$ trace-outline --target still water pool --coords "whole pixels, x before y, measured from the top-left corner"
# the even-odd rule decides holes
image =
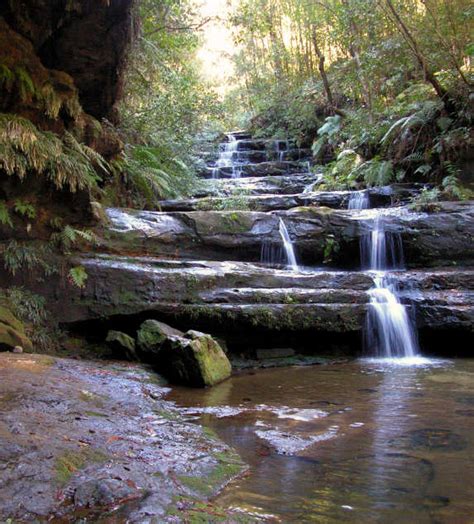
[[[185,408],[188,415],[216,431],[220,437],[235,448],[251,468],[247,475],[229,485],[217,500],[218,504],[262,515],[262,520],[273,522],[307,522],[474,523],[474,360],[428,361],[420,360],[405,366],[381,361],[355,361],[321,366],[272,369],[238,375],[213,389],[205,390],[174,389],[169,398]]]

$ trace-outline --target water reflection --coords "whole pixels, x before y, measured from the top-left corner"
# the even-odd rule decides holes
[[[451,363],[445,361],[421,362],[416,366],[364,361],[320,367],[267,370],[254,375],[237,376],[216,388],[204,391],[175,390],[171,398],[185,405],[238,451],[251,468],[251,475],[232,483],[219,498],[218,504],[274,515],[283,522],[417,522],[467,522],[465,516],[474,514],[474,505],[469,486],[474,485],[474,445],[471,435],[474,412],[474,361]],[[463,482],[459,482],[459,471],[463,471]]]

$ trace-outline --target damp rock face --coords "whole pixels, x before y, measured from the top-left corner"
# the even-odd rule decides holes
[[[191,330],[183,336],[170,336],[163,345],[158,358],[159,370],[172,382],[195,387],[203,387],[215,385],[230,377],[232,369],[229,360],[216,340],[209,335]]]
[[[163,398],[170,390],[157,384],[154,375],[138,363],[123,364],[79,361],[34,354],[14,354],[5,352],[0,354],[0,522],[99,522],[106,516],[112,522],[168,522],[167,515],[178,512],[178,501],[190,496],[190,487],[206,487],[195,494],[201,502],[209,499],[244,469],[242,462],[228,446],[204,432],[201,427],[185,421],[176,406]]]

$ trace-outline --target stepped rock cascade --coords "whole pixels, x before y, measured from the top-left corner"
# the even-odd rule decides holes
[[[369,290],[370,302],[366,320],[365,335],[365,346],[368,353],[377,357],[392,358],[415,357],[419,353],[416,332],[406,307],[401,303],[398,296],[397,279],[395,275],[389,273],[390,270],[399,270],[404,269],[404,262],[402,240],[400,235],[386,231],[382,214],[378,213],[373,222],[372,231],[361,240],[361,255],[363,265],[374,272],[374,287]]]
[[[441,202],[436,213],[413,212],[407,205],[420,190],[417,185],[397,184],[358,191],[337,191],[319,190],[322,168],[313,167],[311,175],[307,172],[308,151],[296,148],[293,141],[255,139],[244,133],[233,133],[228,139],[228,156],[244,162],[240,178],[232,178],[232,168],[222,166],[213,180],[211,171],[220,152],[214,150],[202,154],[209,162],[199,175],[204,178],[191,199],[159,201],[159,211],[107,208],[108,222],[99,253],[80,256],[76,262],[86,267],[88,278],[84,288],[63,293],[57,276],[47,277],[39,290],[48,297],[59,322],[99,331],[106,325],[110,329],[135,328],[135,323],[149,316],[183,329],[191,327],[223,338],[231,353],[252,356],[258,348],[288,347],[297,351],[330,354],[337,349],[358,355],[363,331],[373,334],[372,351],[384,354],[383,342],[388,340],[390,347],[410,347],[402,338],[409,330],[411,312],[416,311],[416,326],[424,352],[467,351],[474,333],[474,209],[470,202]],[[290,240],[300,271],[296,271],[291,251],[284,251],[284,240]],[[392,314],[393,322],[376,315],[377,310]],[[409,338],[416,354],[415,323]],[[380,338],[377,324],[386,330],[387,339]],[[18,274],[14,285],[23,285]],[[407,262],[403,261],[402,239]],[[289,235],[285,238],[282,220]]]

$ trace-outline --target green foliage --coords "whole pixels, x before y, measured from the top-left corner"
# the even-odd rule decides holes
[[[410,204],[411,208],[417,211],[432,212],[437,211],[439,207],[438,203],[440,195],[440,190],[437,188],[433,188],[429,189],[424,187],[419,194],[416,195],[412,200]]]
[[[86,270],[83,266],[75,266],[70,269],[68,273],[68,278],[71,283],[75,286],[79,288],[84,288],[88,277]]]
[[[3,253],[4,266],[7,271],[14,275],[19,271],[29,271],[38,268],[47,275],[49,275],[57,271],[55,265],[50,262],[51,258],[52,252],[49,246],[42,243],[40,244],[11,240],[7,245]]]
[[[13,210],[19,215],[30,219],[34,219],[36,216],[36,211],[35,207],[31,203],[20,200],[18,200],[14,202]]]
[[[53,233],[50,238],[52,244],[56,246],[65,253],[68,253],[71,249],[79,244],[79,242],[83,242],[94,245],[98,243],[98,239],[94,232],[87,230],[82,230],[74,228],[67,224],[63,229],[58,232]]]
[[[41,351],[46,352],[50,352],[58,347],[58,341],[61,335],[57,328],[46,307],[46,302],[45,298],[30,291],[24,288],[14,287],[3,290],[1,294],[7,298],[12,309],[13,314],[26,325],[26,331],[28,336],[32,342],[36,352]]]
[[[340,251],[340,246],[338,242],[332,234],[331,234],[326,237],[325,241],[324,252],[324,257],[323,261],[325,264],[329,263],[333,261],[333,257]]]
[[[72,134],[66,132],[63,139],[51,132],[40,131],[31,121],[11,114],[0,114],[0,169],[10,176],[17,175],[22,181],[29,172],[45,177],[53,183],[56,188],[61,189],[65,188],[73,192],[83,189],[89,189],[96,186],[99,177],[96,172],[96,168],[106,172],[107,166],[103,158],[91,148],[78,142]]]
[[[45,308],[45,298],[39,295],[33,293],[25,288],[11,287],[4,291],[7,297],[9,298],[13,308],[13,312],[21,321],[31,323],[34,325],[40,325],[47,319],[47,312]]]
[[[141,19],[141,31],[132,50],[126,80],[126,92],[121,107],[123,133],[129,145],[125,159],[127,179],[134,188],[135,205],[153,206],[158,198],[169,197],[188,194],[197,181],[193,174],[198,152],[198,135],[220,112],[220,106],[215,95],[200,77],[196,55],[200,41],[194,28],[201,23],[190,0],[167,0],[159,4],[154,0],[145,0],[136,5],[137,14]]]
[[[0,224],[7,225],[11,227],[13,227],[13,223],[12,223],[8,208],[5,202],[1,201],[0,202]]]
[[[154,206],[160,198],[171,198],[188,195],[197,184],[195,174],[180,158],[171,156],[173,152],[164,147],[140,146],[130,146],[125,160],[125,169],[128,181],[136,192],[138,197],[142,199],[145,205]]]

